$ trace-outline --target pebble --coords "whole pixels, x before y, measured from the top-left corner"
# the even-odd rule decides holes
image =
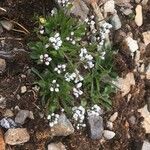
[[[14,129],[9,129],[5,134],[5,142],[10,145],[15,145],[22,144],[29,141],[30,137],[29,133],[28,133],[26,128],[18,128]]]
[[[140,27],[143,23],[143,17],[142,10],[142,6],[141,5],[137,5],[137,6],[135,10],[136,11],[135,22],[137,25],[138,26]]]
[[[4,98],[1,94],[0,96],[0,108],[4,109],[6,106],[6,101],[5,96]]]
[[[121,11],[127,16],[133,13],[132,9],[128,8],[126,9],[125,10],[122,6]]]
[[[143,143],[142,149],[140,150],[150,150],[150,142],[149,142],[145,140]]]
[[[90,138],[93,139],[101,139],[102,137],[103,132],[104,128],[103,123],[103,118],[100,116],[92,115],[88,117],[89,132]]]
[[[58,120],[58,123],[51,128],[52,135],[55,136],[67,136],[74,133],[74,129],[71,123],[64,114],[61,114]]]
[[[0,128],[0,150],[5,150],[5,144],[2,131]]]
[[[116,136],[115,132],[108,130],[104,130],[103,135],[106,139],[110,140],[110,139],[114,138],[115,134]]]
[[[120,29],[122,25],[119,17],[116,12],[112,17],[111,19],[111,23],[115,30],[116,30]]]
[[[11,109],[6,109],[6,110],[3,116],[6,117],[13,117],[14,115],[14,114]]]
[[[147,5],[147,4],[149,0],[142,0],[142,5]]]
[[[109,128],[111,131],[113,128],[113,123],[111,121],[107,121],[107,126],[106,124],[107,128]]]
[[[48,150],[66,150],[65,146],[60,142],[58,143],[52,143],[48,145]]]
[[[15,122],[10,118],[4,118],[0,120],[0,126],[6,129],[13,128],[17,126]]]
[[[0,73],[3,73],[5,71],[6,67],[6,63],[5,59],[0,58]]]
[[[114,0],[108,0],[104,5],[104,12],[106,13],[111,12],[109,13],[114,13],[115,11],[115,4]]]
[[[26,86],[22,86],[21,89],[21,93],[23,94],[27,91],[27,87]]]
[[[150,31],[147,31],[142,33],[144,42],[146,46],[150,43]]]
[[[136,119],[135,116],[131,116],[129,119],[130,123],[134,125],[136,123]]]
[[[146,100],[148,110],[150,113],[150,97],[147,97]]]
[[[118,115],[118,112],[116,112],[110,117],[109,121],[113,122],[117,119]]]
[[[140,3],[142,1],[140,0],[135,0],[136,3]]]
[[[13,25],[12,22],[5,20],[1,20],[0,22],[3,28],[9,31],[13,29]]]
[[[15,122],[21,125],[23,125],[24,124],[26,119],[30,117],[30,111],[28,110],[20,110],[17,114],[15,118]]]

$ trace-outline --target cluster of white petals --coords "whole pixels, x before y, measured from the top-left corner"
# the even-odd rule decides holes
[[[44,64],[48,66],[52,60],[52,58],[47,54],[43,54],[45,55],[40,55],[40,62],[44,63],[46,63]]]
[[[49,126],[52,127],[58,123],[58,120],[60,116],[59,114],[52,113],[52,114],[47,116],[47,118],[49,121]]]

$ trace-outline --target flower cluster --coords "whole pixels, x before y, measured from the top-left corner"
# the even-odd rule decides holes
[[[103,110],[97,105],[93,105],[95,106],[91,107],[91,109],[88,109],[87,112],[88,116],[94,115],[98,116],[102,114],[103,112]]]
[[[66,71],[66,64],[59,64],[61,65],[56,65],[58,66],[54,68],[54,72],[55,70],[58,74],[62,74],[61,73]]]
[[[65,6],[67,6],[69,2],[69,0],[57,0],[58,4],[64,7]]]
[[[97,37],[97,40],[100,40],[99,45],[103,46],[104,44],[104,42],[108,33],[109,33],[111,28],[112,28],[112,25],[106,22],[106,23],[103,24],[100,30],[100,37]]]
[[[43,54],[45,55],[40,55],[40,62],[44,63],[42,62],[46,63],[44,64],[48,66],[50,63],[52,59],[51,56],[50,58],[48,54]]]
[[[62,45],[62,41],[59,33],[57,33],[53,36],[55,37],[50,37],[49,40],[49,42],[51,42],[55,50],[58,50]]]
[[[47,116],[47,118],[49,121],[49,126],[52,127],[57,124],[60,116],[59,114],[52,113],[52,114]]]
[[[55,8],[54,7],[51,11],[51,16],[55,16],[53,15],[57,14],[57,9]]]
[[[53,92],[59,92],[59,89],[60,85],[56,83],[58,82],[55,80],[53,80],[51,85],[50,86],[50,91]]]
[[[77,99],[81,94],[82,96],[83,92],[80,88],[82,87],[82,83],[80,82],[75,85],[77,86],[73,88],[73,94]]]
[[[81,48],[80,55],[79,53],[80,59],[81,61],[85,61],[86,63],[84,66],[85,69],[92,68],[94,67],[93,58],[93,56],[89,54],[88,53],[86,48]]]
[[[76,68],[75,72],[74,72],[71,74],[67,72],[65,75],[65,79],[67,82],[74,81],[74,83],[79,83],[77,82],[83,81],[84,78],[80,75],[78,70]]]
[[[81,106],[77,107],[73,107],[72,109],[73,113],[73,118],[77,123],[76,128],[79,129],[81,128],[79,127],[86,127],[86,124],[84,124],[85,114],[85,109]]]
[[[91,32],[92,32],[94,35],[97,31],[95,27],[94,15],[90,16],[90,18],[86,18],[85,21],[90,27]]]
[[[76,44],[76,42],[73,36],[74,36],[74,32],[71,32],[70,37],[66,37],[66,40],[69,41],[74,45]]]

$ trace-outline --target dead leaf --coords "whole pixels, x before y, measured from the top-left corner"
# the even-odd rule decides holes
[[[147,108],[147,105],[146,104],[145,106],[137,111],[140,112],[142,117],[143,116],[144,117],[144,121],[142,123],[144,129],[145,127],[146,133],[150,133],[150,113]]]

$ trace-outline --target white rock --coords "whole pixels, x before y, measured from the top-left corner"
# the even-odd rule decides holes
[[[147,31],[142,33],[144,42],[146,46],[150,43],[150,31]]]
[[[27,91],[27,87],[26,86],[22,86],[21,89],[21,93],[23,94]]]
[[[132,54],[133,53],[137,51],[139,47],[137,41],[132,38],[133,37],[128,36],[126,39],[127,44]]]
[[[111,121],[107,121],[107,129],[108,127],[111,131],[113,128],[113,123]]]
[[[150,150],[150,142],[146,141],[143,142],[142,150]]]
[[[48,145],[48,150],[66,150],[65,146],[60,142],[58,143],[52,143]]]
[[[143,20],[142,7],[141,5],[137,5],[136,9],[134,10],[136,11],[135,22],[137,25],[137,26],[141,26],[143,24]]]
[[[118,112],[116,112],[110,117],[109,121],[113,122],[117,119],[118,115]]]
[[[103,135],[106,139],[110,140],[110,139],[114,138],[115,134],[116,136],[115,132],[107,130],[104,130]]]
[[[122,94],[123,97],[130,92],[131,85],[135,85],[135,83],[134,74],[132,73],[128,73],[125,78],[118,78],[117,82],[113,83],[121,90]]]
[[[104,5],[104,12],[106,13],[111,12],[109,13],[114,13],[115,11],[115,4],[114,0],[108,0]]]
[[[29,133],[28,133],[26,128],[18,128],[14,129],[9,129],[5,134],[5,142],[10,145],[15,145],[22,144],[29,141],[30,137]]]

